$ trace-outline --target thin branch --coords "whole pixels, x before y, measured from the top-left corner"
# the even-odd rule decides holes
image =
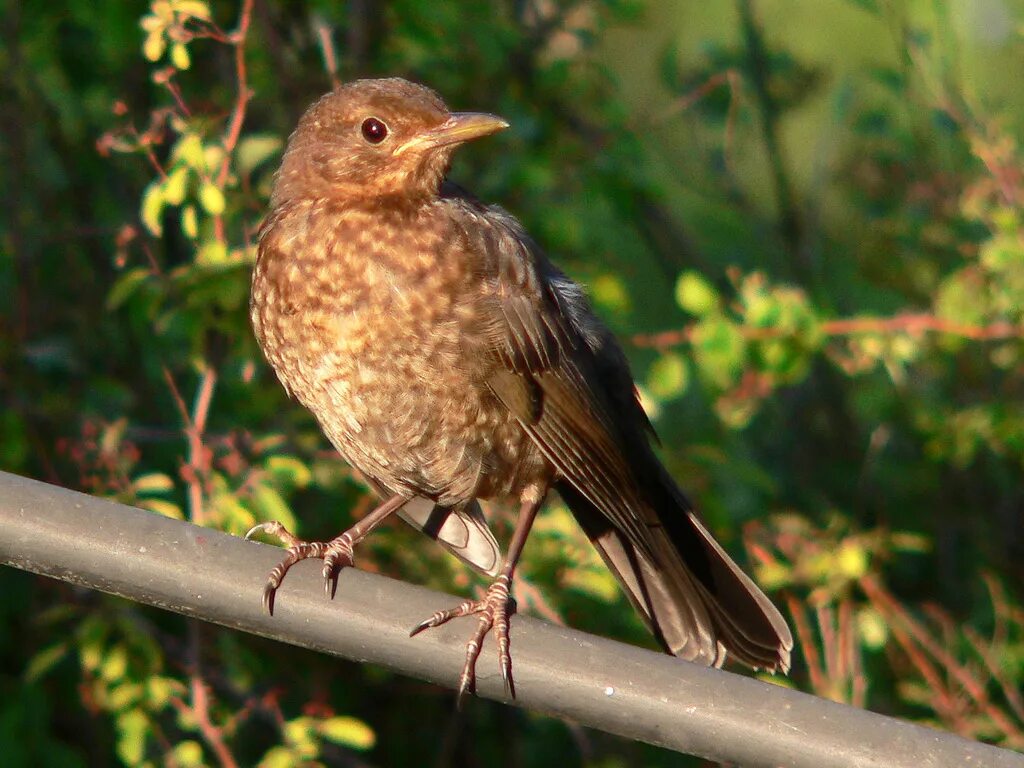
[[[928,333],[937,333],[981,341],[1024,338],[1024,326],[1004,321],[997,321],[987,325],[976,325],[960,323],[926,313],[912,313],[908,312],[889,317],[856,317],[823,321],[818,328],[825,337],[837,337],[863,335],[887,335],[904,334],[919,336]],[[665,331],[652,334],[640,334],[630,338],[636,347],[662,349],[691,343],[699,324],[691,324],[681,329]],[[790,334],[789,330],[775,327],[765,328],[753,328],[742,325],[739,329],[745,338],[752,340],[765,340],[783,337]]]

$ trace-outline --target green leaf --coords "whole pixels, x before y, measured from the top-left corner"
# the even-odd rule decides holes
[[[160,179],[148,185],[143,195],[140,210],[140,219],[150,233],[157,237],[162,236],[162,227],[161,218],[165,202],[163,183]]]
[[[264,483],[256,486],[253,492],[253,504],[258,509],[260,520],[276,520],[282,524],[291,531],[295,532],[295,521],[292,511],[280,494],[272,487]]]
[[[259,764],[259,768],[295,768],[302,764],[302,760],[291,750],[282,746],[275,746],[266,752]]]
[[[267,470],[279,481],[293,487],[306,487],[312,480],[312,471],[307,465],[295,457],[278,455],[269,457],[266,463]]]
[[[143,51],[145,58],[151,62],[155,62],[161,58],[166,48],[166,42],[163,33],[163,29],[154,30],[148,34],[144,42]]]
[[[319,729],[322,735],[330,741],[360,750],[369,750],[375,745],[376,739],[374,731],[362,721],[351,717],[339,716],[324,720],[320,725]]]
[[[146,267],[134,267],[124,272],[116,281],[108,294],[106,301],[106,308],[112,311],[117,309],[131,297],[139,286],[143,284],[150,275],[150,269]]]
[[[183,163],[192,169],[201,172],[205,170],[204,148],[200,136],[195,133],[186,133],[179,140],[172,151],[172,158]]]
[[[315,757],[319,751],[318,744],[314,739],[315,732],[313,718],[301,716],[284,723],[283,730],[286,742],[301,756],[307,758]]]
[[[138,493],[158,493],[167,492],[173,490],[174,484],[172,480],[168,475],[161,473],[148,473],[135,478],[132,484],[134,490]]]
[[[864,645],[873,650],[879,650],[884,647],[888,638],[888,626],[884,617],[875,608],[867,607],[860,610],[857,616],[857,626],[858,632]]]
[[[198,237],[199,231],[196,209],[193,205],[186,205],[181,212],[181,225],[183,233],[189,238],[194,240]]]
[[[185,45],[181,43],[174,43],[171,48],[171,62],[178,70],[187,70],[190,66],[190,57],[187,49]]]
[[[128,656],[126,648],[122,645],[115,645],[109,650],[100,667],[99,672],[101,677],[109,682],[116,682],[123,679],[128,669]]]
[[[121,711],[137,704],[143,692],[143,688],[140,684],[132,682],[125,682],[111,688],[108,694],[106,705],[111,711]]]
[[[681,274],[677,282],[675,294],[676,300],[680,307],[691,314],[698,316],[703,316],[719,308],[720,298],[717,291],[700,273],[688,271]]]
[[[836,557],[836,563],[841,574],[848,579],[858,579],[867,572],[869,563],[868,555],[863,547],[852,541],[846,541],[840,547]]]
[[[701,321],[694,330],[693,345],[696,361],[701,374],[713,383],[723,389],[730,388],[742,369],[746,353],[746,343],[739,328],[735,324],[720,318],[715,318]]]
[[[221,189],[211,182],[204,182],[200,189],[199,199],[202,206],[210,215],[217,216],[222,215],[226,207],[226,203],[224,195]]]
[[[176,504],[162,499],[152,498],[147,498],[139,500],[140,506],[156,513],[174,519],[183,520],[184,516],[181,507]]]
[[[201,246],[196,255],[196,263],[203,266],[214,266],[226,263],[228,260],[228,253],[227,246],[224,242],[217,240],[209,240]]]
[[[241,174],[246,175],[250,173],[258,166],[278,153],[283,148],[283,142],[280,137],[270,134],[257,134],[245,137],[238,144],[235,155],[236,167]]]
[[[131,766],[141,763],[145,754],[145,742],[149,725],[148,720],[144,712],[138,709],[134,709],[117,716],[117,731],[118,737],[116,749],[118,755],[122,761]]]
[[[67,655],[68,647],[67,642],[59,642],[48,647],[33,656],[27,665],[24,675],[27,682],[34,682],[42,677]]]
[[[183,201],[186,193],[189,170],[186,166],[179,166],[172,171],[164,183],[163,196],[165,202],[171,205],[180,205]]]
[[[202,747],[199,743],[193,740],[186,740],[177,744],[172,751],[173,756],[176,764],[185,768],[190,768],[196,766],[201,766],[204,764]]]
[[[589,287],[589,292],[595,303],[613,313],[620,313],[628,311],[630,307],[630,298],[624,282],[618,275],[610,274],[603,274],[591,281]]]
[[[687,363],[679,353],[667,353],[658,358],[652,365],[648,373],[647,382],[648,389],[655,397],[665,400],[677,397],[685,392],[688,382],[688,370]]]

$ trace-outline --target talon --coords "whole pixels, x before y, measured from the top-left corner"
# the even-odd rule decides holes
[[[455,608],[439,611],[415,626],[409,636],[415,636],[426,629],[439,626],[455,618],[475,614],[479,616],[478,625],[466,646],[466,656],[457,691],[456,707],[461,710],[466,694],[475,692],[476,686],[475,670],[485,637],[493,628],[497,640],[499,667],[506,693],[514,699],[515,693],[509,647],[509,617],[514,610],[514,603],[509,596],[507,578],[499,577],[488,589],[483,599],[465,602]]]
[[[272,616],[274,608],[274,601],[277,589],[278,588],[269,582],[265,587],[262,599],[262,604],[265,611]]]
[[[430,618],[421,622],[417,625],[410,631],[409,636],[411,637],[415,636],[423,631],[428,628],[432,626]]]
[[[271,524],[272,523],[264,522],[256,525],[249,529],[244,536],[244,540],[251,540],[251,537],[256,533],[262,531],[266,532]]]

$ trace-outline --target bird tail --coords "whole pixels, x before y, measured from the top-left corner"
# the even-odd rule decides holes
[[[647,545],[642,552],[586,498],[566,483],[559,484],[558,491],[655,636],[669,653],[704,665],[720,667],[727,656],[754,669],[788,672],[793,641],[788,625],[774,605],[713,538],[695,514],[689,502],[661,466],[652,492],[647,493],[652,514],[643,518],[654,521],[646,526]]]

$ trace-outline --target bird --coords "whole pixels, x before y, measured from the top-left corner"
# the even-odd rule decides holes
[[[492,581],[481,597],[435,613],[411,630],[413,634],[463,616],[477,616],[459,682],[458,701],[476,688],[476,665],[487,634],[493,633],[506,693],[515,697],[510,638],[513,576],[535,518],[550,491],[560,495],[664,651],[693,662],[720,667],[727,657],[754,669],[787,673],[794,641],[778,609],[715,540],[653,450],[654,431],[642,407],[625,353],[589,305],[583,288],[553,264],[516,218],[498,206],[485,204],[446,179],[456,147],[510,127],[504,119],[484,112],[452,112],[431,88],[399,78],[354,80],[322,96],[305,111],[288,142],[272,186],[268,213],[260,228],[251,286],[250,317],[258,345],[286,391],[312,413],[334,447],[383,501],[332,541],[304,542],[274,520],[253,527],[285,544],[287,555],[270,573],[262,597],[269,613],[288,568],[304,558],[321,559],[328,595],[340,569],[354,565],[354,546],[395,513]],[[490,509],[519,510],[506,551],[501,552],[480,501]]]

